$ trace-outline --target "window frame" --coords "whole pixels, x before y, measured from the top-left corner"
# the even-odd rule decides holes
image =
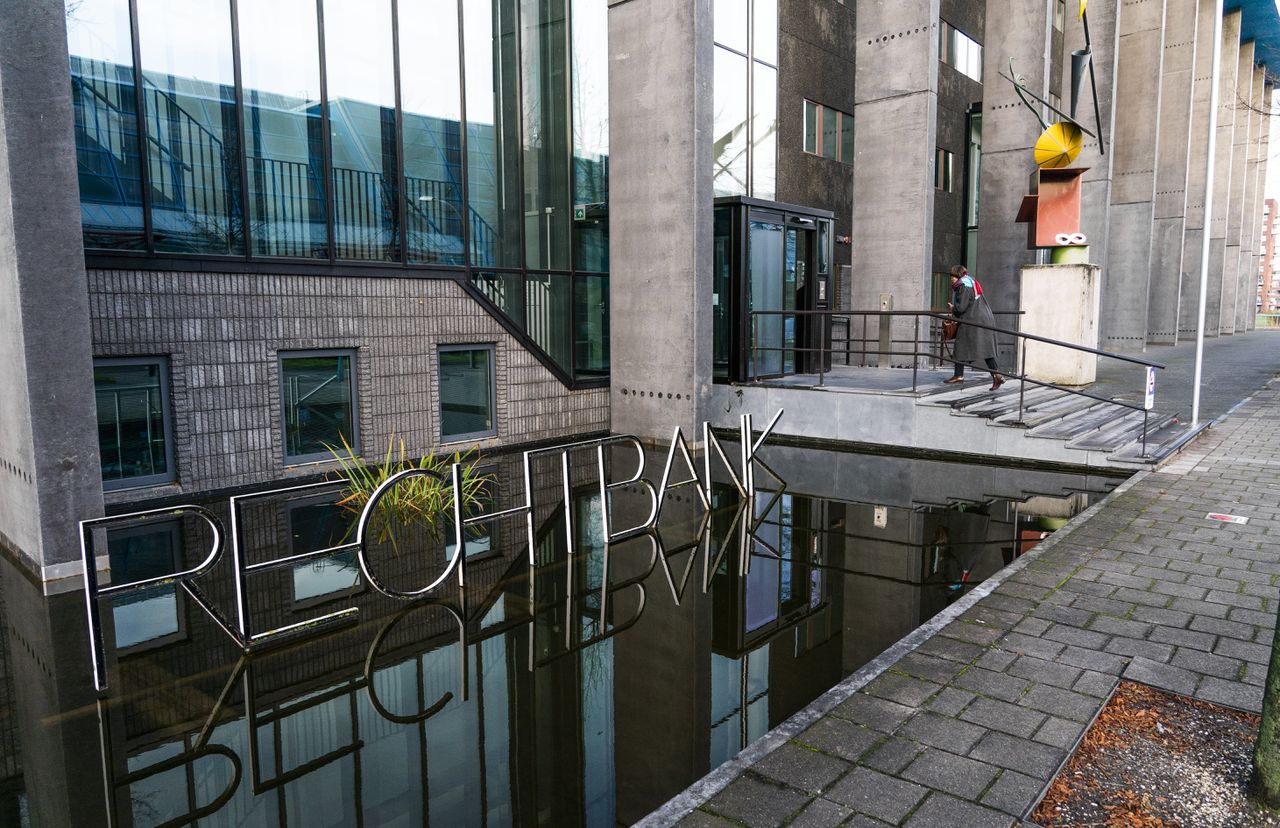
[[[321,451],[303,455],[288,455],[288,425],[285,363],[286,359],[347,356],[350,360],[350,375],[349,402],[351,414],[351,435],[347,435],[347,441],[353,453],[359,456],[361,449],[360,440],[361,432],[359,419],[357,365],[357,348],[334,348],[326,349],[278,350],[276,362],[278,374],[277,386],[280,404],[279,435],[281,439],[281,456],[285,466],[294,466],[335,460],[330,453]]]
[[[496,362],[497,347],[495,342],[481,342],[479,343],[457,343],[439,344],[436,349],[436,385],[438,426],[437,431],[441,445],[497,437],[498,429]],[[486,350],[489,354],[489,401],[491,418],[493,426],[487,430],[458,434],[446,434],[444,427],[444,396],[442,384],[441,358],[444,353]]]
[[[92,366],[95,374],[99,368],[105,368],[144,365],[158,365],[160,404],[164,434],[166,473],[156,474],[102,481],[103,492],[142,488],[177,482],[171,407],[170,384],[170,366],[168,357],[163,355],[149,356],[117,357],[94,357]],[[102,447],[99,440],[99,467],[101,468]],[[95,383],[95,415],[98,390]]]
[[[802,150],[805,154],[851,166],[853,166],[853,159],[844,157],[845,134],[853,132],[853,115],[804,97],[802,116]],[[823,126],[825,115],[829,112],[836,115],[835,150],[834,155],[829,156],[824,153],[825,147]],[[814,129],[811,135],[809,128],[809,114],[811,106],[814,114]],[[813,150],[809,149],[810,138],[813,140]],[[853,149],[852,141],[849,148]]]

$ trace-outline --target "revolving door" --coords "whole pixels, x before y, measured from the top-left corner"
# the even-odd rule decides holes
[[[829,347],[831,333],[822,316],[806,312],[829,309],[830,253],[832,212],[735,196],[715,200],[713,304],[713,353],[714,377],[719,381],[744,381],[817,371],[820,348]]]

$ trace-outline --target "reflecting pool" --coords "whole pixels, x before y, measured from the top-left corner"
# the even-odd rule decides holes
[[[764,446],[754,499],[743,499],[727,474],[713,489],[709,513],[691,486],[667,494],[656,529],[606,545],[594,453],[574,459],[567,505],[559,456],[540,458],[529,477],[535,508],[468,528],[464,587],[452,578],[422,601],[397,601],[370,587],[351,551],[254,570],[243,594],[258,630],[276,630],[356,608],[333,624],[299,632],[249,656],[187,592],[171,584],[100,601],[109,689],[94,691],[82,592],[46,597],[8,561],[0,564],[6,634],[0,642],[0,825],[396,826],[617,825],[639,820],[1011,561],[1120,481],[1115,478]],[[237,518],[239,551],[249,565],[340,545],[350,538],[353,512],[337,503],[342,492],[321,488],[252,499]],[[185,512],[103,532],[116,584],[164,574],[199,561],[209,549],[209,527]],[[457,551],[449,531],[402,528],[376,538],[377,579],[407,592],[435,580]],[[523,501],[525,480],[519,457],[496,457],[482,498],[491,513]],[[607,493],[614,527],[643,524],[650,500],[638,486]],[[227,564],[221,562],[200,580],[200,595],[229,618],[238,598]],[[655,455],[646,464],[655,479],[666,455]],[[228,519],[226,501],[203,504]],[[618,458],[618,480],[635,464]]]

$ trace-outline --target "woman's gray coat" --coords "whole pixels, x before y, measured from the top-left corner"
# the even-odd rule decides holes
[[[985,360],[997,356],[995,332],[966,324],[972,322],[991,327],[995,325],[993,315],[984,297],[975,295],[975,289],[963,279],[955,284],[952,294],[953,314],[960,322],[958,332],[953,344],[955,362],[982,367]]]

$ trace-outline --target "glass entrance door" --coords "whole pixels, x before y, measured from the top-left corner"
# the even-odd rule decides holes
[[[785,222],[783,216],[753,211],[748,226],[748,281],[747,300],[750,349],[748,363],[748,376],[752,378],[768,378],[805,371],[809,361],[803,349],[806,345],[810,326],[805,318],[793,312],[813,308],[809,276],[816,226],[813,221],[793,217]]]

